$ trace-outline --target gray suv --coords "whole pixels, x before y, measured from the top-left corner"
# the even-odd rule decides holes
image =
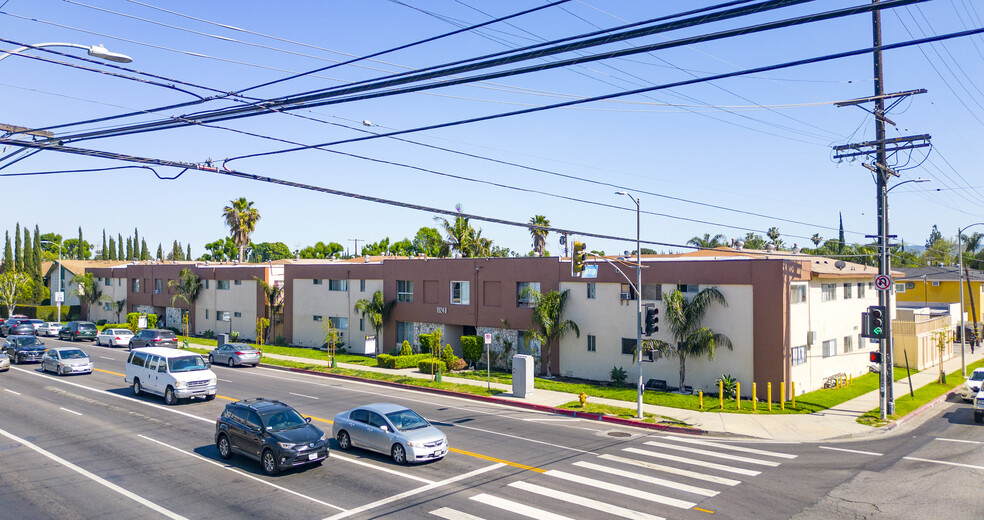
[[[145,329],[140,331],[129,340],[128,349],[140,348],[149,346],[154,347],[166,347],[177,348],[177,339],[173,331],[164,329]]]

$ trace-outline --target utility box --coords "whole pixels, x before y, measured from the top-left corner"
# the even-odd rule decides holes
[[[227,343],[229,343],[229,334],[227,333],[221,333],[216,335],[217,344],[217,348]]]
[[[524,398],[533,392],[534,388],[534,361],[532,356],[526,355],[513,355],[513,371],[512,375],[513,387],[512,392],[515,397]]]

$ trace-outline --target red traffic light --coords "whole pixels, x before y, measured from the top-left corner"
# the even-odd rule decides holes
[[[879,364],[882,363],[882,354],[879,352],[874,351],[869,353],[869,360],[871,363],[875,363]]]

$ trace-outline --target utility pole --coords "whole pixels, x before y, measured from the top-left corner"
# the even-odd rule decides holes
[[[348,241],[350,241],[354,242],[354,250],[352,255],[350,256],[359,256],[358,244],[361,239],[348,239]]]

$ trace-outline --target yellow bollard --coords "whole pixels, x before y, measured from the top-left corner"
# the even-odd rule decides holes
[[[848,375],[848,383],[849,385],[852,384],[853,380],[853,375]]]
[[[771,382],[767,382],[767,387],[768,410],[769,411],[771,412],[772,408],[772,397]]]
[[[740,411],[740,401],[741,403],[740,396],[740,382],[736,382],[736,409]]]
[[[792,401],[792,405],[794,409],[796,407],[795,400],[795,394],[796,396],[795,387],[795,381],[792,381],[791,383]]]
[[[698,390],[699,404],[699,409],[702,410],[703,410],[703,392],[702,390]]]
[[[781,381],[783,382],[780,382],[780,404],[781,410],[785,410],[785,381]]]
[[[757,412],[757,385],[754,381],[752,384],[752,394],[753,412]]]
[[[719,409],[723,409],[723,381],[719,379]]]

